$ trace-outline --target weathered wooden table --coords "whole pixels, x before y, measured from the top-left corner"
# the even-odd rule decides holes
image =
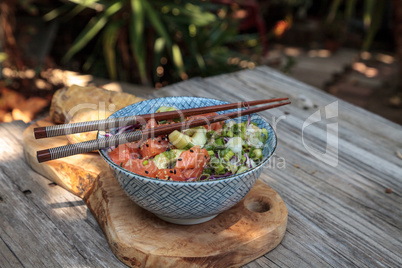
[[[245,266],[250,267],[341,267],[351,266],[362,267],[402,267],[402,127],[364,110],[339,100],[325,93],[290,78],[267,67],[204,79],[197,78],[142,95],[146,98],[177,95],[188,95],[216,98],[232,102],[236,101],[278,97],[291,97],[293,105],[260,113],[277,129],[278,147],[275,156],[263,172],[261,179],[279,193],[287,205],[289,215],[287,231],[283,241],[277,248]],[[82,200],[31,170],[25,161],[21,139],[26,124],[18,122],[0,124],[0,267],[126,267],[112,253],[100,228]]]

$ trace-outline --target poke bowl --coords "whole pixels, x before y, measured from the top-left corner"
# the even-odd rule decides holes
[[[124,155],[130,159],[116,161],[116,152],[118,148],[106,148],[100,150],[100,154],[112,170],[118,183],[129,198],[139,206],[168,222],[187,225],[202,223],[208,221],[237,204],[251,189],[260,175],[264,166],[274,154],[277,143],[277,137],[271,125],[263,118],[256,114],[223,121],[219,129],[212,129],[207,125],[198,128],[201,133],[206,133],[207,141],[189,143],[185,148],[178,146],[176,141],[172,140],[172,134],[161,138],[156,137],[149,141],[161,144],[167,144],[167,149],[158,155],[150,157],[148,141],[138,142],[131,144],[141,152],[136,155],[130,149],[119,151],[119,156]],[[161,107],[178,110],[224,104],[228,103],[215,99],[196,97],[163,97],[144,101],[130,105],[112,114],[109,118],[114,118],[135,115],[149,114],[161,111]],[[184,164],[192,162],[186,157],[195,151],[204,156],[193,162],[203,167],[186,166],[190,169],[180,169]],[[110,129],[110,134],[98,132],[98,138],[119,133],[121,129]],[[164,154],[174,155],[168,164],[159,161]],[[259,130],[253,134],[249,134],[252,129]],[[231,112],[231,110],[218,112],[220,114]],[[217,145],[220,140],[220,145],[215,148],[211,144]],[[202,171],[194,173],[195,168]],[[179,133],[188,133],[184,130]]]

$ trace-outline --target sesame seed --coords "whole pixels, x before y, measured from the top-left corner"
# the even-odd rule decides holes
[[[178,161],[182,161],[181,157],[180,159],[179,157]]]
[[[149,174],[149,172],[147,171],[144,172],[147,174]]]
[[[149,144],[146,144],[146,147],[149,147]]]
[[[174,170],[174,174],[176,174],[176,170]]]
[[[192,153],[195,151],[191,150],[189,151]]]
[[[170,169],[170,173],[173,173],[172,169],[171,171]]]

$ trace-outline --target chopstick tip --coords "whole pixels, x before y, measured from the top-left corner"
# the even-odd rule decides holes
[[[46,150],[37,151],[37,159],[39,163],[45,162],[51,160],[51,155],[49,149],[44,149]]]
[[[34,128],[34,135],[35,139],[39,139],[46,138],[47,136],[46,131],[46,127],[36,127],[38,128]]]

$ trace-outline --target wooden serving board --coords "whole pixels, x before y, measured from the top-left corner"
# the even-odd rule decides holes
[[[138,206],[127,197],[114,178],[112,172],[104,160],[96,153],[92,153],[72,156],[39,164],[36,159],[36,151],[67,144],[67,138],[59,137],[37,140],[33,136],[33,127],[52,125],[49,118],[37,122],[26,129],[23,136],[26,159],[32,168],[44,176],[70,191],[83,199],[97,220],[106,236],[111,249],[122,262],[131,267],[239,267],[263,255],[276,247],[281,241],[285,233],[287,222],[287,208],[280,196],[263,182],[258,181],[244,199],[231,209],[204,223],[190,226],[178,225],[166,222]]]

